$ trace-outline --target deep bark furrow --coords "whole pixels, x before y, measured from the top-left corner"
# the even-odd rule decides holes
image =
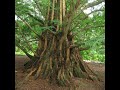
[[[37,62],[36,66],[34,66],[32,70],[35,68],[38,68],[34,71],[31,72],[34,73],[36,79],[40,76],[44,78],[48,78],[50,81],[52,78],[60,85],[65,85],[69,84],[72,77],[76,77],[90,79],[94,80],[89,76],[91,75],[96,76],[92,71],[83,61],[80,55],[78,47],[70,47],[75,45],[70,41],[74,39],[68,39],[68,37],[66,41],[64,38],[64,42],[58,42],[58,40],[60,41],[62,37],[63,36],[60,36],[56,38],[56,35],[48,32],[46,30],[46,34],[44,33],[41,35],[44,37],[40,38],[42,40],[39,40],[38,48],[36,52],[40,57],[41,58],[36,60]],[[42,53],[41,51],[42,49]]]

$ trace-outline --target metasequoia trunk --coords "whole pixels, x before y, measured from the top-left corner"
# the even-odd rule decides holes
[[[74,11],[68,11],[68,13],[65,13],[65,0],[51,0],[52,4],[52,10],[50,10],[50,4],[48,7],[48,11],[46,19],[50,21],[55,19],[59,19],[60,23],[60,26],[52,23],[47,23],[46,26],[49,26],[58,27],[51,30],[46,30],[43,32],[42,33],[40,39],[39,37],[38,47],[34,55],[35,59],[33,60],[32,60],[26,64],[25,63],[25,68],[30,69],[30,72],[26,78],[27,80],[30,75],[34,75],[35,79],[39,78],[37,77],[46,78],[50,80],[50,81],[54,81],[60,85],[65,85],[69,84],[72,78],[75,77],[84,78],[94,80],[93,76],[95,76],[98,81],[99,79],[95,73],[93,73],[91,69],[84,63],[80,54],[79,48],[74,44],[72,32],[68,31],[70,30],[70,26],[72,22],[72,17],[75,12],[77,9],[80,3],[80,0],[77,0],[77,1],[74,7],[72,9],[72,5],[70,8]],[[58,16],[58,11],[55,12],[54,8],[58,6],[60,6],[59,12],[59,18]],[[64,23],[66,25],[61,25]],[[56,13],[57,15],[55,15]],[[32,63],[30,62],[32,61]],[[63,21],[65,22],[62,22]]]

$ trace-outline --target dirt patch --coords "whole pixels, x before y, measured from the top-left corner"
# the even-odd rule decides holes
[[[41,79],[34,80],[32,76],[29,78],[28,82],[25,83],[20,86],[20,88],[16,88],[16,90],[105,90],[105,65],[101,63],[87,62],[86,62],[92,70],[94,70],[95,73],[98,74],[103,81],[99,82],[94,82],[90,80],[79,78],[75,78],[73,79],[74,83],[75,86],[71,85],[70,87],[60,87],[55,84],[51,84],[47,81],[49,80]],[[18,83],[22,82],[27,74],[23,72],[24,63],[30,59],[26,56],[15,56],[15,77],[16,75],[15,80],[17,86],[18,84]]]

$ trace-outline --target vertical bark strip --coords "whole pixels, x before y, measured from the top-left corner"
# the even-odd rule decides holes
[[[58,0],[56,0],[55,8],[57,8],[57,10],[55,10],[55,19],[59,21],[60,20],[59,15],[59,9],[58,11],[59,5],[60,5]],[[59,24],[57,24],[56,31],[60,30],[59,29]]]
[[[63,0],[60,0],[60,23],[62,26],[62,3],[63,5],[62,1]]]
[[[66,61],[67,64],[69,62],[70,52],[70,48],[67,48],[67,52],[66,50],[67,55],[65,56],[67,56]]]
[[[50,11],[50,0],[49,0],[48,7],[47,15],[46,20],[48,20]]]
[[[65,10],[66,12],[65,5],[66,7],[65,3],[65,0],[63,0],[63,18],[65,15]]]
[[[40,56],[41,57],[42,57],[44,53],[47,48],[47,37],[45,37],[44,49]]]
[[[56,2],[57,4],[57,0],[55,0]]]
[[[53,3],[52,7],[52,11],[51,20],[55,19],[54,18],[54,10],[55,4],[55,0],[53,0],[53,1],[52,5]]]

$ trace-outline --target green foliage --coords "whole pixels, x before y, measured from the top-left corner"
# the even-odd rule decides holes
[[[75,36],[75,43],[79,45],[81,47],[86,47],[90,49],[88,50],[86,50],[81,52],[83,56],[83,59],[86,60],[94,60],[104,62],[105,60],[105,37],[104,22],[105,22],[104,19],[104,13],[101,15],[95,14],[94,13],[93,18],[89,18],[83,21],[82,21],[81,25],[78,25],[80,26],[74,28],[73,32],[78,34],[76,35]],[[86,24],[87,22],[88,26],[86,28]]]
[[[80,7],[78,11],[75,15],[74,13],[73,22],[71,26],[71,30],[73,31],[73,34],[75,34],[74,39],[75,44],[79,45],[79,47],[85,47],[89,48],[89,50],[81,51],[82,56],[83,54],[83,59],[88,60],[95,60],[103,62],[105,61],[105,31],[104,27],[105,19],[105,11],[95,12],[94,11],[93,16],[92,18],[87,16],[84,12],[80,10]],[[46,18],[47,10],[49,4],[49,0],[27,0],[29,1],[21,0],[15,0],[15,12],[25,20],[32,28],[38,35],[42,35],[40,34],[45,30],[52,30],[50,29],[54,27],[52,26],[46,27],[41,25],[41,23],[28,15],[28,13],[32,13],[31,14],[44,22],[48,22],[44,19]],[[18,43],[25,48],[31,54],[33,54],[33,52],[31,52],[30,47],[26,44],[29,42],[34,51],[37,47],[37,38],[36,34],[32,32],[30,28],[18,18],[15,20],[19,25],[20,26],[16,25],[15,33],[16,43]],[[66,0],[67,2],[67,9],[70,10],[71,0]],[[19,54],[23,54],[23,52],[19,49],[16,46],[16,53]],[[89,1],[87,0],[81,0],[81,6],[87,3]],[[54,20],[50,23],[58,24],[59,22],[58,20]],[[75,4],[76,0],[72,0],[75,1],[72,3]],[[58,8],[54,9],[57,10]],[[23,33],[24,37],[22,35]],[[28,42],[25,41],[27,40]],[[37,1],[37,5],[36,3]],[[51,4],[50,6],[52,6]],[[85,18],[86,17],[88,18]]]

